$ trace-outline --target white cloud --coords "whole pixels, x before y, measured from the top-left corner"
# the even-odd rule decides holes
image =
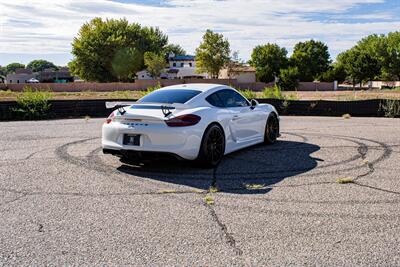
[[[171,42],[181,44],[187,51],[192,52],[198,45],[205,29],[209,28],[221,32],[230,40],[232,50],[239,50],[242,57],[247,59],[253,47],[266,42],[276,42],[290,49],[296,42],[312,38],[327,42],[331,50],[336,53],[352,46],[355,41],[366,35],[373,33],[385,33],[391,31],[398,30],[399,21],[390,18],[389,13],[381,14],[374,19],[374,14],[354,14],[354,18],[368,18],[368,21],[356,20],[360,23],[344,23],[339,20],[333,21],[320,21],[309,16],[318,13],[324,13],[343,18],[343,13],[355,6],[370,3],[382,3],[382,0],[311,0],[307,1],[289,0],[284,1],[264,0],[168,0],[165,5],[156,7],[147,5],[121,3],[102,0],[91,0],[87,1],[73,0],[48,1],[38,0],[0,0],[0,53],[28,53],[32,54],[59,53],[69,53],[71,49],[70,43],[83,23],[95,17],[112,18],[119,18],[124,17],[133,22],[138,22],[143,25],[158,26],[167,33]],[[385,21],[377,21],[384,16]]]

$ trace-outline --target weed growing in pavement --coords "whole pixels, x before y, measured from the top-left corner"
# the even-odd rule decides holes
[[[218,192],[218,188],[215,186],[210,186],[208,191],[211,193],[215,193]]]
[[[363,160],[362,163],[362,165],[368,165],[369,163],[369,161],[367,160]]]
[[[354,183],[354,179],[350,177],[345,177],[347,178],[340,178],[336,180],[336,183],[341,184],[343,184]]]
[[[344,114],[343,113],[342,118],[346,119],[350,119],[351,117],[351,115],[349,114]]]
[[[214,203],[214,199],[211,195],[207,194],[204,199],[204,200],[207,205],[214,205],[215,201]]]

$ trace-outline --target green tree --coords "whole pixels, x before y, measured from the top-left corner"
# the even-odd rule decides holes
[[[319,76],[318,80],[322,81],[323,82],[332,82],[337,81],[340,83],[345,81],[347,76],[346,70],[342,64],[334,63],[329,66],[328,70]]]
[[[6,74],[6,70],[5,67],[0,66],[0,75],[2,76],[6,76],[7,72]]]
[[[400,31],[395,31],[397,32],[392,32],[387,35],[386,39],[385,56],[382,61],[382,78],[385,80],[397,81],[400,80]]]
[[[16,72],[14,71],[19,68],[25,68],[25,65],[20,63],[11,63],[6,66],[5,65],[5,70],[7,74],[11,74]]]
[[[116,77],[118,81],[126,82],[134,79],[134,76],[137,70],[141,69],[142,65],[141,66],[142,57],[141,53],[135,48],[123,48],[115,52],[114,57],[111,62],[112,70],[112,74]]]
[[[300,73],[297,67],[291,66],[288,67],[288,68],[280,70],[280,74],[279,78],[278,85],[282,90],[292,91],[297,89],[299,82]]]
[[[108,82],[117,81],[125,81],[132,78],[136,72],[144,68],[144,53],[148,51],[157,53],[161,53],[168,42],[168,38],[158,28],[142,27],[136,23],[131,24],[125,19],[116,20],[112,19],[103,20],[100,18],[96,18],[82,26],[77,37],[72,41],[72,53],[75,57],[69,64],[71,71],[76,75],[88,81]]]
[[[309,40],[309,41],[297,43],[294,48],[294,51],[290,59],[292,65],[297,67],[299,71],[301,81],[313,81],[319,77],[323,73],[328,70],[329,66],[331,62],[329,53],[327,45],[319,41]]]
[[[53,69],[57,70],[58,69],[56,65],[49,61],[40,59],[41,60],[34,60],[29,63],[28,62],[27,68],[31,69],[33,72],[37,72],[42,71],[46,69]]]
[[[273,44],[267,43],[268,44],[256,46],[253,50],[251,57],[250,64],[256,68],[256,75],[258,80],[266,83],[274,81],[275,77],[278,77],[281,69],[286,68],[288,63],[287,54],[287,50],[284,48],[280,48],[277,44]]]
[[[164,56],[163,55],[159,55],[152,52],[146,52],[144,55],[144,60],[146,67],[147,65],[147,70],[151,75],[151,76],[155,78],[159,78],[162,71],[166,66],[167,64]]]
[[[230,45],[227,39],[224,38],[222,34],[215,33],[208,29],[203,36],[203,40],[199,47],[196,50],[196,65],[198,73],[205,72],[209,74],[213,78],[217,78],[221,69],[229,62],[230,58]]]
[[[164,53],[166,56],[167,58],[170,53],[174,53],[176,55],[186,55],[186,52],[180,45],[176,44],[167,44],[164,49]]]
[[[352,79],[353,83],[353,87],[356,83],[360,83],[360,88],[363,82],[365,82],[369,80],[373,80],[379,71],[377,71],[377,66],[378,62],[372,55],[356,46],[338,55],[338,63],[343,65],[348,77]]]

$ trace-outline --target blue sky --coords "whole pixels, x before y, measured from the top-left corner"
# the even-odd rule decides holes
[[[0,65],[5,65],[11,62],[27,63],[32,60],[42,58],[52,61],[59,65],[64,65],[72,59],[70,44],[82,24],[97,16],[105,18],[123,18],[148,26],[157,26],[168,35],[171,43],[178,43],[189,53],[193,53],[201,40],[201,36],[207,28],[222,33],[230,41],[232,50],[239,51],[240,58],[248,60],[254,46],[270,42],[276,43],[287,48],[290,54],[295,43],[313,38],[323,41],[328,45],[333,59],[341,52],[353,46],[360,38],[373,33],[384,34],[391,31],[400,31],[400,0],[290,0],[166,0],[162,1],[152,0],[120,0],[116,1],[106,0],[60,0],[56,1],[34,0],[0,0]]]

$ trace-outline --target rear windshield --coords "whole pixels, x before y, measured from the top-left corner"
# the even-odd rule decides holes
[[[179,103],[183,104],[185,103],[197,95],[201,93],[201,91],[185,89],[169,89],[167,90],[158,90],[151,93],[138,100],[138,102],[145,103]]]

